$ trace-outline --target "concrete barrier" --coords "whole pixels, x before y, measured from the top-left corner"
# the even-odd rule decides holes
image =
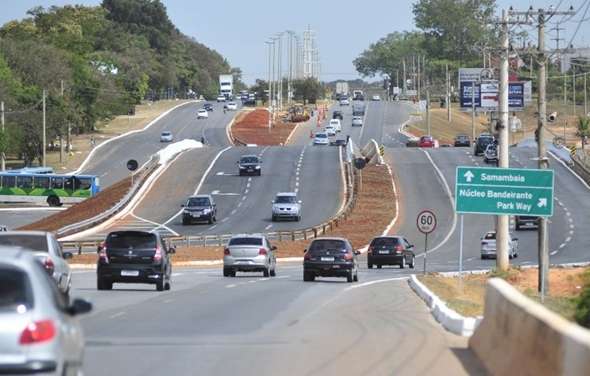
[[[484,318],[469,341],[469,346],[490,373],[494,375],[590,375],[590,331],[570,322],[523,295],[503,280],[495,278],[487,283]]]

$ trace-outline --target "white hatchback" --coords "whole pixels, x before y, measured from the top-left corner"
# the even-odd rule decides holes
[[[227,103],[227,110],[231,110],[233,111],[237,110],[237,104],[234,102],[231,102]]]
[[[315,134],[314,142],[313,140],[314,145],[327,145],[329,144],[329,140],[328,135],[326,132],[319,132]]]
[[[207,119],[208,117],[208,111],[205,109],[199,109],[197,113],[197,118],[200,119]]]

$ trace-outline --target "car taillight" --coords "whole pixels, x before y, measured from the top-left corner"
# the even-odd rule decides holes
[[[225,247],[227,248],[224,248],[224,255],[229,255],[227,256],[231,255],[229,248]]]
[[[259,255],[267,255],[267,252],[265,248],[260,248],[259,251]]]
[[[311,258],[311,254],[308,252],[307,251],[304,255],[304,260],[310,260]]]
[[[372,255],[373,251],[373,247],[371,245],[368,249],[367,253],[368,255]]]
[[[345,261],[349,261],[353,260],[353,254],[351,253],[348,253],[344,254],[344,259]]]
[[[43,265],[47,272],[51,275],[53,275],[54,269],[54,264],[50,257],[48,257],[44,259]]]
[[[38,321],[28,324],[21,334],[19,341],[19,344],[24,345],[28,345],[35,344],[48,341],[54,338],[56,334],[56,329],[54,323],[50,320],[41,320],[43,321]]]
[[[158,246],[157,245],[156,250],[153,259],[155,263],[158,263],[162,261],[162,252],[160,247]]]
[[[404,248],[400,245],[396,245],[394,248],[395,252],[398,253],[402,253],[403,249]]]
[[[109,264],[109,260],[107,254],[107,248],[106,243],[103,242],[100,247],[98,253],[99,261],[105,263]]]

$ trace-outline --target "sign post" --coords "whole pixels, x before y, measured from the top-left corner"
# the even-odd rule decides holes
[[[428,210],[423,210],[418,214],[417,221],[417,227],[419,231],[425,235],[424,263],[423,264],[423,274],[426,274],[427,255],[428,249],[428,234],[434,231],[436,227],[437,223],[436,216],[432,211]]]

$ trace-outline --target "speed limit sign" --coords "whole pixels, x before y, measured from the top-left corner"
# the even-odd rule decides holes
[[[436,227],[437,223],[435,214],[429,210],[425,210],[420,212],[417,218],[417,227],[420,232],[424,234],[428,234],[434,231]]]

